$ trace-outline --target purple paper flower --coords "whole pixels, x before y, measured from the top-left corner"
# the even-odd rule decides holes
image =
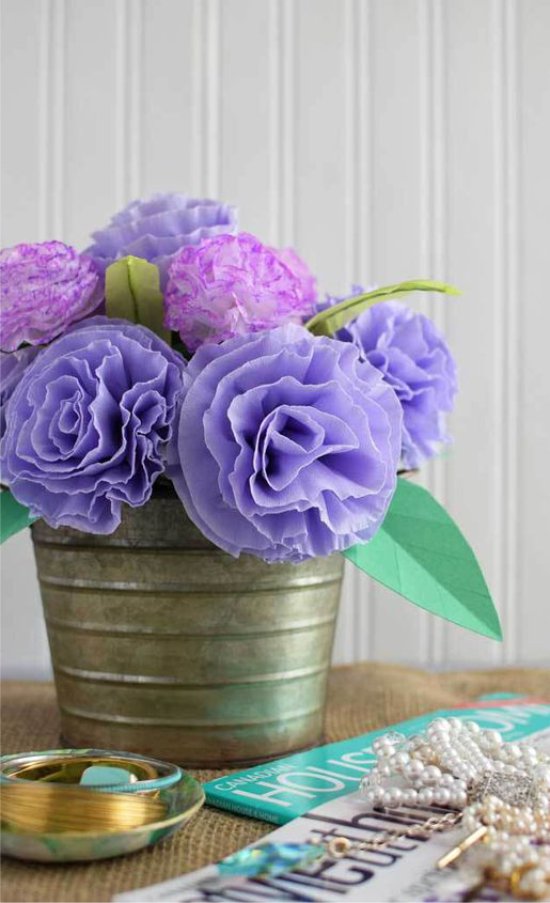
[[[78,253],[75,249],[59,241],[50,241],[36,244],[20,244],[0,251],[0,327],[1,337],[0,348],[5,351],[13,351],[25,342],[34,345],[47,343],[65,331],[68,326],[89,314],[101,303],[102,295],[99,276],[91,259]]]
[[[395,394],[384,382],[379,372],[361,359],[353,345],[326,338],[315,338],[301,326],[289,325],[258,334],[237,337],[220,345],[204,344],[192,358],[184,374],[184,391],[177,428],[169,445],[167,470],[190,518],[211,541],[234,556],[246,551],[269,562],[301,560],[341,550],[372,537],[385,515],[395,487],[400,445],[402,412]]]
[[[270,248],[248,233],[240,233],[235,236],[224,235],[204,242],[197,246],[182,249],[172,260],[165,298],[165,322],[168,327],[178,331],[184,344],[193,352],[204,342],[220,342],[232,337],[275,327],[286,322],[299,323],[314,311],[311,299],[311,286],[308,282],[304,296],[304,272],[297,273],[281,258],[284,253]]]
[[[374,304],[336,334],[339,339],[353,343],[365,359],[379,369],[387,383],[395,390],[403,409],[402,465],[407,468],[416,468],[426,459],[436,454],[440,443],[448,441],[445,426],[445,413],[452,410],[457,387],[456,364],[446,341],[429,318],[413,311],[403,304],[393,300]]]
[[[102,271],[116,259],[130,255],[143,258],[157,265],[160,273],[161,285],[165,284],[167,269],[173,254],[185,246],[198,244],[202,240],[223,233],[234,233],[237,229],[237,214],[235,208],[209,199],[194,199],[180,193],[155,194],[147,200],[136,200],[113,216],[108,226],[93,233],[94,243],[87,250]]]
[[[64,525],[95,533],[112,533],[120,523],[122,502],[139,507],[150,498],[153,482],[164,469],[163,454],[165,443],[170,439],[177,400],[182,390],[183,359],[145,327],[119,320],[96,317],[73,329],[40,353],[24,373],[9,402],[7,428],[0,447],[3,482],[7,483],[16,499],[28,507],[34,516],[43,517],[53,527]]]
[[[6,426],[6,412],[7,404],[26,369],[39,351],[36,347],[27,346],[11,353],[7,353],[0,351],[0,440],[4,434]]]

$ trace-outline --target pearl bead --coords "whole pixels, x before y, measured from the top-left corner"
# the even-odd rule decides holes
[[[441,770],[437,766],[433,765],[428,765],[424,770],[422,777],[423,783],[428,784],[433,784],[438,782],[441,777]]]
[[[505,856],[500,860],[499,870],[503,876],[508,876],[514,871],[515,865],[513,859],[509,856]]]
[[[420,805],[428,806],[432,805],[433,801],[433,791],[429,788],[426,787],[418,792],[418,801]]]
[[[379,758],[388,758],[392,756],[395,752],[395,748],[393,745],[386,743],[382,743],[377,750],[377,754]]]
[[[447,732],[450,730],[450,725],[448,719],[444,718],[435,718],[431,723],[430,728],[440,730]]]
[[[403,799],[402,795],[402,791],[398,788],[393,787],[388,789],[384,792],[383,805],[389,808],[398,808],[402,803]]]
[[[398,769],[402,769],[410,760],[410,756],[408,752],[404,751],[397,751],[392,757],[390,761],[391,766]]]
[[[476,818],[472,814],[468,813],[462,818],[462,825],[464,828],[465,832],[471,833],[478,827],[478,823]]]
[[[404,768],[404,773],[408,778],[413,779],[419,777],[423,772],[425,768],[424,764],[421,760],[417,759],[410,759]]]
[[[538,782],[544,785],[550,785],[550,766],[544,765],[538,765],[535,770],[535,777]]]
[[[502,736],[499,731],[493,730],[484,730],[481,735],[482,739],[486,741],[490,746],[499,746],[502,742]]]
[[[467,794],[463,791],[457,791],[454,796],[454,803],[457,808],[461,809],[465,807],[467,803]]]
[[[440,787],[435,790],[434,796],[434,800],[436,804],[443,806],[448,805],[450,801],[451,795],[449,790],[444,787]]]

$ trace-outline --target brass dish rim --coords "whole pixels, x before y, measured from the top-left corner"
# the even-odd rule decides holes
[[[94,789],[99,792],[126,793],[143,793],[168,789],[180,782],[186,773],[179,765],[134,753],[88,747],[58,749],[10,754],[0,757],[0,783],[16,786],[33,784],[33,779],[17,776],[23,771],[29,771],[34,767],[38,768],[48,763],[61,765],[65,761],[81,759],[97,759],[104,762],[112,761],[130,768],[133,762],[146,770],[157,769],[157,777],[152,777],[125,784],[107,784],[97,785]],[[20,771],[14,774],[6,773],[6,769],[16,765],[20,762]],[[56,788],[73,787],[77,785],[60,782],[50,782],[56,784]],[[159,770],[166,771],[164,775],[158,775]],[[36,783],[49,783],[46,781],[36,781]]]

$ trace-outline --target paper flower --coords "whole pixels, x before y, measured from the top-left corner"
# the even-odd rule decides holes
[[[234,233],[237,229],[237,213],[234,207],[208,199],[194,199],[180,193],[153,194],[148,200],[136,200],[113,216],[108,226],[93,233],[94,243],[87,250],[102,271],[116,259],[130,255],[143,258],[157,265],[160,273],[161,287],[165,284],[167,269],[173,254],[185,246],[197,244],[204,239],[223,233]]]
[[[90,258],[80,254],[73,248],[58,240],[33,244],[22,244],[0,250],[0,348],[5,351],[13,351],[25,342],[33,345],[47,343],[66,330],[69,325],[91,313],[101,303],[102,293],[98,272]]]
[[[10,353],[0,352],[0,440],[4,434],[6,426],[6,411],[8,402],[27,367],[39,351],[37,347],[28,346]]]
[[[246,552],[270,562],[300,560],[341,550],[372,537],[385,515],[395,487],[400,446],[402,411],[396,396],[375,368],[361,360],[354,346],[327,338],[315,338],[302,327],[291,324],[270,331],[235,338],[220,345],[204,344],[192,358],[184,374],[184,391],[177,427],[168,448],[168,472],[190,518],[211,541],[234,556]]]
[[[183,359],[147,328],[122,321],[96,317],[73,329],[40,353],[24,373],[9,402],[7,428],[0,447],[2,478],[19,502],[29,507],[32,515],[42,517],[53,527],[64,525],[95,533],[112,533],[120,523],[122,502],[139,507],[149,499],[154,479],[163,471],[162,448],[170,438],[176,403],[182,388]]]
[[[165,299],[165,325],[179,332],[181,339],[190,351],[195,351],[203,342],[220,342],[232,337],[275,327],[286,322],[299,323],[313,312],[310,284],[304,296],[304,274],[295,272],[282,258],[286,252],[277,251],[265,245],[249,233],[240,233],[235,236],[224,235],[181,250],[171,261]]]
[[[446,341],[429,318],[396,301],[376,303],[336,334],[339,339],[353,343],[359,350],[363,358],[379,369],[387,383],[395,390],[403,409],[402,465],[407,468],[416,468],[426,459],[437,453],[440,443],[448,441],[445,426],[445,414],[452,410],[457,389],[456,364]]]
[[[311,306],[311,310],[308,310],[308,315],[314,313],[313,309],[317,299],[317,280],[303,259],[297,253],[293,248],[288,247],[281,249],[271,248],[279,258],[291,271],[300,281],[300,291],[303,299],[306,304]]]

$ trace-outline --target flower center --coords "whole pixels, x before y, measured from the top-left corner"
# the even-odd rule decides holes
[[[287,487],[296,477],[301,470],[324,453],[325,429],[313,419],[309,411],[305,408],[287,406],[283,405],[271,412],[263,421],[256,440],[255,459],[256,467],[270,487],[275,491],[279,491]]]

